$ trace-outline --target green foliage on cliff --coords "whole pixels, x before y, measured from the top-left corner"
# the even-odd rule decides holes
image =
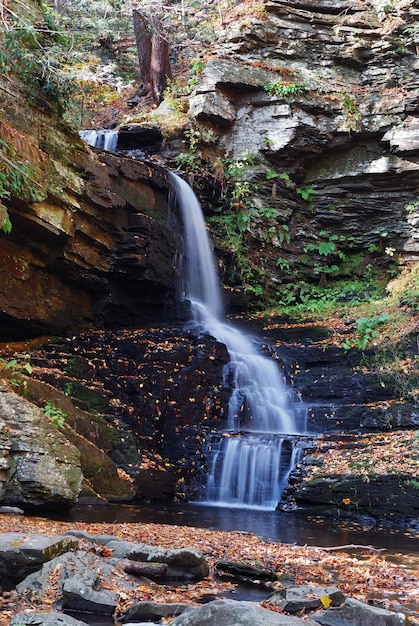
[[[31,103],[46,106],[54,105],[59,113],[63,111],[72,87],[71,81],[63,70],[65,50],[68,51],[69,42],[55,24],[51,13],[46,4],[22,0],[12,8],[8,5],[3,4],[3,28],[0,34],[0,75],[7,77],[14,74],[28,89],[28,99]]]
[[[28,162],[18,155],[15,147],[12,143],[8,143],[0,138],[0,228],[4,233],[8,234],[12,231],[12,226],[7,207],[3,204],[2,200],[9,200],[15,197],[22,200],[29,201],[35,201],[40,198],[40,185],[34,180],[32,170]]]

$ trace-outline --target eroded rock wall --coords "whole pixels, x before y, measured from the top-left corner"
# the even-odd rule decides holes
[[[365,275],[365,267],[377,264],[383,268],[395,261],[418,262],[419,250],[417,187],[419,183],[418,81],[419,75],[417,28],[419,13],[416,3],[408,0],[393,3],[373,2],[272,0],[262,3],[245,18],[229,25],[220,34],[218,45],[206,61],[199,85],[190,100],[190,111],[205,133],[211,130],[211,139],[202,153],[240,160],[252,155],[254,164],[246,167],[245,179],[255,185],[253,202],[257,208],[274,207],[278,215],[268,223],[254,215],[247,228],[249,257],[254,257],[254,264],[264,269],[271,282],[271,297],[280,284],[298,280]],[[288,227],[289,237],[280,232],[284,224]]]
[[[80,138],[59,122],[58,118],[45,110],[36,110],[29,105],[21,84],[10,79],[5,90],[0,90],[0,137],[13,152],[17,164],[26,162],[31,176],[26,179],[26,190],[3,201],[9,214],[12,230],[8,235],[0,230],[0,336],[4,338],[23,337],[45,333],[65,333],[90,325],[109,326],[137,325],[146,321],[170,318],[173,311],[174,277],[172,266],[175,238],[167,226],[167,205],[168,185],[166,172],[162,168],[105,153],[94,154]]]

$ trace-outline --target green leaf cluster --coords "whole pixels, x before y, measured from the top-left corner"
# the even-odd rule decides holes
[[[51,12],[46,6],[40,3],[41,13],[33,16],[33,6],[26,4],[25,0],[21,0],[19,4],[19,14],[4,4],[3,9],[3,19],[8,28],[3,28],[0,33],[0,74],[8,76],[12,74],[18,77],[29,89],[28,98],[31,103],[53,106],[61,113],[64,109],[72,88],[72,84],[67,75],[62,71],[65,55],[68,50],[68,41],[59,31],[53,20]],[[67,50],[62,49],[64,41],[67,46]]]
[[[380,315],[369,318],[362,317],[357,319],[357,330],[358,342],[357,347],[362,350],[366,348],[371,339],[378,337],[378,333],[377,328],[381,325],[389,321],[391,316],[386,313],[381,313]]]

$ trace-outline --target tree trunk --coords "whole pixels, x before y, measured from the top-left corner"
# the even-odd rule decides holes
[[[151,27],[150,22],[144,14],[137,9],[133,9],[133,24],[137,50],[138,54],[140,74],[143,84],[147,91],[151,91],[151,62],[152,48]]]
[[[163,33],[163,28],[158,17],[154,15],[151,16],[135,7],[133,10],[133,21],[141,78],[143,85],[141,91],[151,92],[154,101],[158,104],[162,101],[163,93],[167,86],[168,79],[171,75],[169,55],[169,44],[167,39]]]
[[[171,71],[169,57],[169,45],[168,41],[161,33],[156,31],[154,34],[152,42],[151,67],[151,88],[154,101],[159,104],[162,101],[164,92],[167,87],[168,79],[171,78]]]

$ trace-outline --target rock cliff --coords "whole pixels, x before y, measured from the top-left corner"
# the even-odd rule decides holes
[[[114,327],[170,318],[173,312],[174,292],[174,273],[172,269],[174,238],[167,225],[167,204],[168,186],[166,172],[159,167],[108,154],[93,154],[77,135],[59,122],[53,115],[33,109],[15,84],[16,93],[12,93],[9,84],[7,90],[0,90],[1,115],[0,131],[5,159],[14,154],[14,171],[25,163],[30,175],[25,181],[26,189],[13,195],[6,205],[12,227],[9,234],[0,231],[0,336],[4,339],[68,332],[91,325]],[[16,106],[21,112],[16,116]]]
[[[202,194],[213,204],[206,207],[218,242],[222,277],[225,283],[243,288],[273,304],[294,297],[293,285],[302,280],[314,283],[366,276],[369,271],[393,271],[396,263],[417,263],[419,251],[417,186],[419,181],[418,82],[419,63],[417,46],[419,10],[415,2],[404,0],[392,3],[374,2],[271,0],[247,6],[218,33],[218,41],[203,57],[203,70],[194,92],[189,96],[189,113],[193,121],[192,132],[186,133],[183,150],[188,154],[183,163],[196,182],[206,168],[213,184]],[[234,176],[237,180],[229,204],[223,201],[223,194]],[[225,230],[236,231],[236,245],[225,238]],[[214,189],[218,187],[216,202],[224,211],[214,213]]]

